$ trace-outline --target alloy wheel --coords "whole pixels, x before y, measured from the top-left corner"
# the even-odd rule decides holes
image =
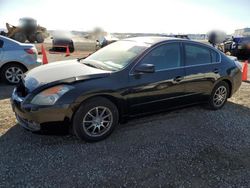
[[[93,108],[87,112],[83,119],[83,128],[88,135],[94,137],[101,136],[107,132],[110,128],[113,122],[113,117],[112,113],[109,108],[103,106],[99,106],[94,108]]]
[[[213,98],[213,102],[216,107],[218,107],[222,106],[227,98],[227,88],[225,86],[221,86],[217,88],[214,94]]]
[[[22,77],[23,73],[24,72],[20,69],[22,68],[16,67],[10,67],[6,70],[5,75],[6,79],[11,83],[15,83],[13,84],[19,83]]]

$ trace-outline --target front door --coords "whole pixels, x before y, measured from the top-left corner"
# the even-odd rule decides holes
[[[165,108],[171,108],[180,105],[184,103],[185,93],[185,88],[184,84],[183,79],[185,75],[185,71],[182,63],[181,52],[181,48],[179,43],[175,42],[173,43],[169,43],[163,44],[153,49],[140,60],[137,64],[131,71],[129,77],[129,92],[128,99],[130,110],[130,115],[141,114],[146,113],[154,111],[159,111]],[[138,73],[134,70],[142,64],[153,64],[155,67],[155,72],[151,73]]]

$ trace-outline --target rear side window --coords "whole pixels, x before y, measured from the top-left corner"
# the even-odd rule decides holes
[[[148,53],[143,59],[140,64],[151,64],[155,65],[155,70],[160,70],[172,68],[176,68],[181,66],[181,56],[180,47],[179,43],[171,43],[169,44],[164,44],[158,47],[157,47]]]
[[[0,48],[2,48],[4,43],[1,39],[0,42]]]
[[[210,50],[206,48],[196,45],[189,44],[185,44],[185,60],[186,66],[192,65],[207,64],[208,64],[212,62]]]
[[[211,59],[212,63],[217,62],[219,62],[219,55],[216,51],[212,50],[211,51]]]
[[[185,51],[185,60],[186,66],[193,65],[199,65],[212,63],[217,62],[219,62],[219,54],[215,51],[211,49],[202,46],[191,44],[186,44],[184,45]]]

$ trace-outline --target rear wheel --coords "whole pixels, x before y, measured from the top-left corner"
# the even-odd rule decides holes
[[[97,97],[88,100],[82,104],[75,114],[73,121],[73,130],[77,137],[86,141],[92,142],[101,140],[105,138],[111,134],[115,127],[118,123],[118,112],[117,108],[112,102],[105,98],[101,97]]]
[[[19,32],[14,35],[14,39],[22,43],[24,43],[27,39],[25,35],[26,34],[24,34],[20,32]]]
[[[18,84],[20,82],[23,75],[26,71],[24,67],[15,63],[6,65],[2,68],[1,75],[1,79],[7,83],[12,84]]]
[[[226,102],[229,95],[229,87],[227,83],[223,81],[221,82],[219,82],[214,88],[210,96],[209,101],[209,108],[213,110],[217,110],[223,107]]]

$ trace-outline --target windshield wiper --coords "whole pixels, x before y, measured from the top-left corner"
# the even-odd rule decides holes
[[[90,56],[92,53],[88,54],[87,56],[83,57],[77,58],[78,63],[79,62],[84,59]]]
[[[79,62],[87,57],[80,57],[82,58],[77,58],[78,63]]]
[[[83,63],[83,64],[94,68],[101,69],[101,68],[97,66],[92,64],[93,63]]]

